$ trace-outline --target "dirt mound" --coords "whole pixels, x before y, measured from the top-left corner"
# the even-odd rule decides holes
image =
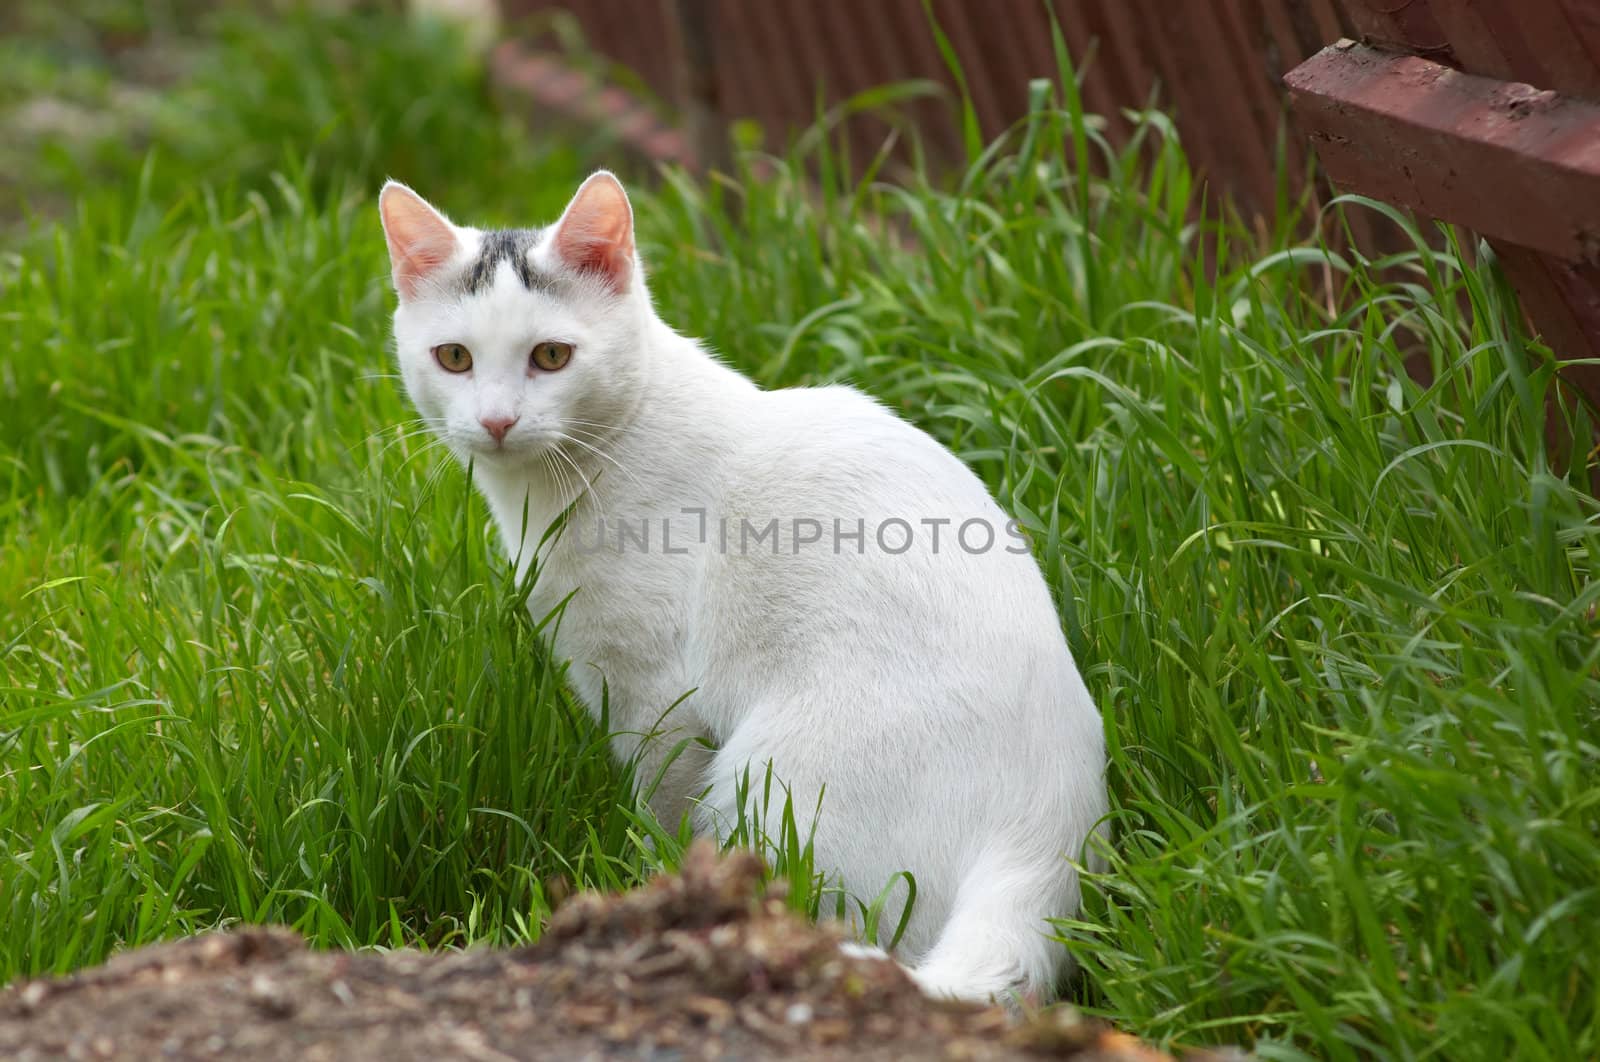
[[[68,978],[16,984],[0,992],[0,1059],[313,1059],[396,1062],[447,1059],[1006,1059],[1153,1060],[1165,1057],[1094,1022],[1078,1021],[1063,1011],[1025,1026],[1012,1025],[1002,1011],[928,1001],[894,963],[842,954],[836,934],[791,915],[777,898],[759,896],[760,864],[748,853],[719,858],[708,844],[692,851],[683,871],[621,896],[579,895],[557,912],[538,946],[508,951],[477,950],[445,954],[310,951],[294,932],[271,928],[213,934],[135,951]]]

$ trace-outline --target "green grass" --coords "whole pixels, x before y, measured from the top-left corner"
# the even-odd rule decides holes
[[[700,183],[674,174],[635,199],[659,309],[767,385],[855,381],[946,441],[1032,526],[1072,644],[1107,720],[1117,837],[1110,872],[1093,882],[1083,919],[1059,927],[1086,969],[1079,1000],[1138,1033],[1172,1044],[1249,1043],[1267,1058],[1583,1058],[1600,1053],[1594,926],[1600,917],[1600,592],[1595,501],[1543,453],[1549,353],[1523,338],[1509,293],[1480,248],[1417,249],[1370,265],[1293,243],[1288,215],[1265,246],[1228,225],[1197,225],[1203,195],[1161,115],[1143,117],[1141,149],[1109,150],[1069,93],[978,154],[956,181],[851,184],[824,143],[773,161],[770,175]],[[136,142],[63,149],[17,184],[69,209],[31,223],[0,266],[0,978],[80,967],[117,948],[236,921],[288,921],[326,946],[507,942],[536,936],[551,879],[618,887],[676,859],[677,844],[628,809],[628,780],[546,656],[461,470],[421,448],[386,353],[387,269],[371,197],[383,175],[407,178],[460,218],[535,221],[552,217],[591,158],[519,134],[487,106],[478,71],[441,37],[362,17],[208,24],[189,71]],[[822,905],[792,837],[783,857],[803,908]],[[1432,369],[1426,388],[1402,369],[1413,354]],[[807,165],[824,176],[815,195],[795,176]],[[1208,273],[1202,230],[1220,241]]]

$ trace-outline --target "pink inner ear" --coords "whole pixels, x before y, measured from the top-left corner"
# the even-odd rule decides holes
[[[457,249],[455,233],[447,221],[427,203],[410,190],[397,184],[385,188],[380,200],[380,208],[390,255],[394,284],[403,299],[413,299],[425,287],[432,275],[453,257]]]
[[[567,264],[577,270],[598,272],[605,276],[613,290],[620,293],[626,289],[630,278],[634,248],[631,209],[620,185],[610,174],[602,173],[590,178],[580,190],[561,221],[555,240],[556,251]]]

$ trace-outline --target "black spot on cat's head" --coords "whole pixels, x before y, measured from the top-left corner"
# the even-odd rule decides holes
[[[464,289],[470,294],[482,293],[491,285],[500,262],[508,263],[523,286],[529,290],[543,290],[549,286],[549,279],[535,270],[528,255],[538,242],[541,231],[533,229],[508,229],[483,232],[478,256],[467,268],[463,282]]]

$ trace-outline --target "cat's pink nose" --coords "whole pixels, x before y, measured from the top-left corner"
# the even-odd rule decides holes
[[[482,425],[497,442],[501,442],[510,429],[520,418],[516,416],[501,416],[499,417],[486,417],[479,419]]]

